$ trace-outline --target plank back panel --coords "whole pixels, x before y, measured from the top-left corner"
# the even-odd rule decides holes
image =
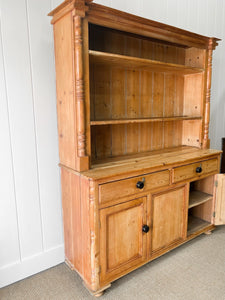
[[[111,68],[108,66],[100,65],[96,65],[92,64],[90,68],[91,69],[92,77],[91,79],[93,80],[91,84],[92,88],[91,89],[91,105],[92,117],[96,120],[102,120],[111,118],[111,104],[110,97],[111,75]]]
[[[204,79],[203,74],[199,73],[201,74],[186,75],[184,78],[184,106],[183,111],[184,115],[201,116],[202,112],[203,88],[203,81]]]
[[[90,49],[95,50],[119,54],[124,54],[132,56],[150,59],[171,63],[175,63],[185,65],[185,53],[186,49],[184,47],[176,45],[165,44],[159,41],[145,37],[141,37],[137,35],[104,27],[92,24],[89,24],[90,40],[89,38]]]
[[[112,119],[122,119],[126,117],[126,101],[124,101],[126,93],[125,91],[126,71],[126,70],[118,68],[112,68],[111,73],[111,93],[110,98],[111,96],[112,109],[112,113],[111,115]]]
[[[152,112],[155,117],[159,117],[163,116],[164,104],[164,74],[162,73],[154,73],[154,77],[153,96],[153,112]]]
[[[152,93],[153,87],[153,72],[147,71],[141,71],[140,74],[140,101],[139,105],[140,109],[140,116],[145,117],[151,117],[152,115],[152,105],[153,97]]]
[[[185,52],[185,65],[189,66],[196,67],[204,68],[205,66],[205,59],[206,53],[205,49],[200,49],[193,47],[189,48],[187,48]]]
[[[139,71],[133,70],[127,70],[126,73],[126,99],[127,113],[127,117],[130,118],[137,118],[139,115]]]
[[[165,82],[165,89],[164,94],[165,100],[164,107],[163,116],[169,116],[169,117],[174,115],[174,105],[176,93],[175,86],[176,88],[176,76],[173,74],[165,74],[165,78],[164,76]]]
[[[183,145],[200,147],[201,145],[201,141],[202,125],[202,121],[200,120],[185,120],[184,122],[183,120],[183,125],[182,130],[183,128],[183,135],[182,140]]]
[[[174,105],[174,116],[177,116],[184,115],[183,108],[184,90],[184,76],[176,76],[175,85]]]
[[[195,127],[196,123],[194,120],[192,124],[184,125],[186,121],[169,121],[167,122],[154,122],[122,124],[111,125],[93,126],[91,130],[92,134],[91,133],[92,141],[91,139],[92,149],[92,162],[123,155],[126,155],[157,150],[168,149],[168,148],[181,146],[184,142],[191,144],[192,142],[195,146],[199,146],[199,137],[198,132],[201,126],[201,121],[196,127],[197,129],[196,136],[191,136],[191,133],[189,133],[191,140],[189,141],[184,138],[184,132],[187,132],[190,126]]]

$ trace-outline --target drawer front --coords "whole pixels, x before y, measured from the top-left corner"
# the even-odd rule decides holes
[[[197,162],[192,164],[179,167],[173,169],[173,183],[181,182],[182,181],[189,180],[192,178],[198,178],[204,175],[214,172],[218,172],[218,160],[216,159],[209,159],[211,160]]]
[[[170,173],[169,169],[164,171],[143,175],[136,177],[130,178],[112,182],[100,185],[99,188],[99,199],[100,203],[104,203],[128,196],[133,194],[137,194],[137,195],[142,192],[145,191],[169,185],[170,181]],[[141,182],[141,181],[145,183],[143,188],[138,188],[136,183]]]

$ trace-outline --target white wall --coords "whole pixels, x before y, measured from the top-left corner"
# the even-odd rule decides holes
[[[47,13],[54,7],[50,0],[0,0],[0,135],[1,139],[0,154],[1,159],[0,188],[0,287],[6,285],[63,261],[64,257],[59,170],[58,165],[58,147],[56,117],[55,83],[52,27]]]
[[[58,148],[57,135],[53,41],[52,27],[47,13],[63,1],[61,0],[0,0],[0,135],[1,139],[0,150],[1,163],[0,184],[0,287],[11,283],[64,261],[60,184],[58,162]],[[212,148],[221,148],[221,137],[225,135],[225,85],[223,81],[225,77],[225,0],[126,0],[99,0],[95,2],[192,31],[205,35],[218,37],[223,39],[215,53],[213,63],[212,99],[210,136]]]

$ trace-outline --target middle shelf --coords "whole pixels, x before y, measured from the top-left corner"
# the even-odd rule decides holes
[[[116,119],[100,120],[96,120],[90,121],[90,125],[106,125],[115,124],[113,125],[120,124],[141,123],[152,122],[156,122],[165,121],[165,122],[169,121],[188,120],[200,120],[203,118],[201,117],[183,116],[173,116],[171,117],[161,117],[143,118],[136,118],[120,119]]]
[[[201,68],[191,67],[183,65],[169,63],[153,60],[148,59],[129,56],[110,53],[104,52],[99,51],[89,50],[89,57],[90,63],[107,65],[108,64],[121,67],[121,66],[125,67],[129,69],[151,69],[151,71],[172,73],[185,75],[190,74],[202,73],[205,70]]]
[[[193,207],[197,206],[206,202],[213,199],[213,196],[210,194],[200,191],[191,191],[189,197],[189,209]]]

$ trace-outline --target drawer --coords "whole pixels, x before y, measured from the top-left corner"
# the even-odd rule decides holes
[[[201,177],[204,175],[214,172],[218,172],[218,160],[216,159],[209,159],[211,160],[202,161],[195,163],[179,167],[173,169],[173,183],[175,183],[183,181]]]
[[[99,185],[99,199],[100,203],[104,203],[121,198],[134,194],[139,194],[145,191],[169,185],[170,181],[170,171],[168,170],[163,171],[147,174],[141,175],[139,176],[112,182]],[[141,181],[145,182],[144,183],[144,187],[137,188],[137,183]]]

